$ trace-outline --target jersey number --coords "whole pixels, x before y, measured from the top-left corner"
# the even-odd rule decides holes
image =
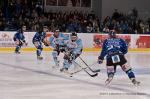
[[[120,62],[120,58],[119,55],[115,55],[110,58],[112,58],[112,62],[115,63],[116,63]]]

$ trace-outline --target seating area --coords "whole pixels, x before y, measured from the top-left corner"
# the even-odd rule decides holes
[[[145,21],[140,19],[138,15],[138,10],[134,9],[128,14],[123,14],[125,13],[119,12],[116,8],[112,16],[107,16],[104,20],[100,18],[97,17],[94,13],[95,12],[87,13],[75,11],[67,12],[51,12],[45,13],[43,10],[42,4],[40,2],[36,3],[30,2],[25,2],[26,0],[18,2],[14,2],[17,0],[12,0],[12,2],[9,2],[8,5],[2,6],[0,6],[1,10],[0,11],[0,31],[15,31],[19,29],[21,24],[23,24],[27,26],[27,30],[30,31],[35,31],[39,28],[40,24],[48,26],[49,30],[52,31],[59,28],[62,32],[70,32],[89,33],[102,33],[100,32],[106,33],[109,31],[109,27],[113,27],[116,30],[121,34],[150,34],[150,18]]]

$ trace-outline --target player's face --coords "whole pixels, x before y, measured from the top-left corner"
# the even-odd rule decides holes
[[[59,36],[59,32],[54,32],[54,34],[57,38]]]
[[[77,40],[77,36],[72,36],[71,39],[72,41],[76,41]]]

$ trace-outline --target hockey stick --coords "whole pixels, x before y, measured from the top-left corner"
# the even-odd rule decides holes
[[[79,71],[83,70],[91,77],[94,77],[98,75],[98,73],[92,74],[90,74],[87,70],[86,72],[86,68],[84,68],[76,62],[74,61],[72,61],[72,62],[82,68],[81,70]],[[78,72],[80,72],[78,71],[75,72],[70,74],[74,74]]]
[[[87,70],[86,72],[86,68],[84,68],[76,62],[73,60],[72,59],[72,63],[76,64],[77,65],[82,68],[80,71],[77,71],[76,73],[79,72],[82,70],[84,70],[89,76],[94,77],[98,75],[98,73],[92,74],[90,74]],[[62,52],[66,55],[67,55],[66,52]],[[70,73],[71,75],[75,73],[73,73]],[[69,61],[71,61],[70,59]]]
[[[71,73],[72,75],[75,74],[83,70],[83,69],[87,69],[88,67],[86,67],[79,70],[75,71]],[[92,64],[92,65],[88,65],[91,66],[94,65],[95,63]],[[96,62],[97,63],[97,62]]]
[[[82,59],[79,55],[79,57],[82,61],[87,67],[88,68],[93,72],[100,72],[100,69],[94,70]]]
[[[25,42],[22,40],[18,40],[22,43],[26,45],[24,46],[27,46],[29,44]]]

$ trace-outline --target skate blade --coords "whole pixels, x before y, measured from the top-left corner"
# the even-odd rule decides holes
[[[39,60],[43,60],[43,57],[39,57],[41,58],[36,58]]]
[[[133,85],[136,86],[140,86],[140,82],[137,82]]]
[[[53,69],[59,69],[59,66],[55,66],[57,65],[50,67]]]
[[[108,82],[106,79],[105,84],[105,86],[108,86],[112,80],[111,78]]]
[[[73,74],[69,72],[66,72],[62,71],[63,74],[70,77],[73,77]]]

